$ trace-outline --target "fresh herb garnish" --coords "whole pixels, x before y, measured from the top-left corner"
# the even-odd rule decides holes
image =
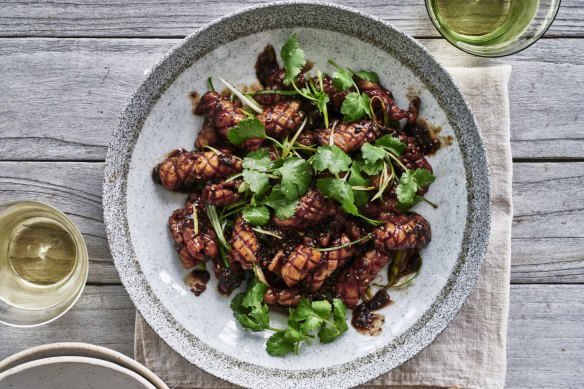
[[[265,201],[265,205],[271,207],[275,212],[276,216],[280,219],[287,219],[292,217],[299,202],[298,198],[294,199],[288,199],[285,194],[284,194],[280,185],[275,185],[272,189],[271,193]]]
[[[245,207],[242,211],[242,217],[249,223],[256,226],[263,226],[267,224],[269,220],[269,215],[270,217],[269,211],[267,207],[263,205],[257,206],[250,206]]]
[[[351,159],[345,152],[335,145],[330,146],[324,146],[318,147],[316,153],[311,157],[310,161],[315,171],[319,172],[328,171],[333,174],[337,174],[341,172],[348,171],[351,163]]]
[[[309,163],[305,160],[300,158],[289,157],[284,160],[281,167],[277,168],[274,173],[281,178],[281,190],[288,200],[292,200],[297,199],[306,193],[309,187],[312,176],[311,175],[311,171]]]
[[[299,48],[298,41],[294,33],[286,42],[281,49],[280,54],[286,71],[285,77],[283,81],[285,85],[291,85],[306,64],[305,55],[303,50]]]
[[[340,299],[333,299],[332,304],[328,301],[310,301],[306,299],[302,299],[296,308],[290,308],[287,328],[281,329],[270,327],[269,306],[262,301],[268,287],[256,278],[254,278],[246,291],[235,296],[230,304],[233,314],[241,326],[255,332],[270,330],[275,332],[268,340],[266,344],[266,351],[273,356],[283,356],[291,352],[297,353],[300,343],[312,341],[317,335],[322,343],[330,343],[347,331],[348,327],[346,323],[346,307]]]
[[[408,208],[424,200],[421,196],[416,195],[417,191],[434,182],[435,176],[429,171],[425,169],[419,168],[414,171],[410,170],[403,172],[400,178],[399,184],[396,189],[396,192],[399,204],[402,208]]]

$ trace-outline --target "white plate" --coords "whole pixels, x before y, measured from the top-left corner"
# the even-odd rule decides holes
[[[24,350],[7,358],[0,362],[0,373],[17,366],[32,361],[51,357],[66,356],[89,357],[111,362],[133,371],[147,379],[151,383],[158,389],[168,389],[168,386],[150,370],[136,361],[116,351],[100,346],[84,343],[69,342],[65,343],[58,343],[43,345]]]
[[[114,363],[99,359],[84,357],[72,357],[53,357],[36,360],[22,364],[0,373],[0,388],[5,389],[77,389],[81,388],[102,389],[157,389],[148,380],[134,372]]]

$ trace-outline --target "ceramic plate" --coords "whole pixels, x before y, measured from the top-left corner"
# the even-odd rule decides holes
[[[19,365],[0,374],[0,386],[4,389],[21,389],[25,388],[46,389],[76,389],[82,387],[96,389],[110,389],[114,388],[135,389],[157,389],[149,381],[132,371],[113,363],[99,359],[84,357],[68,357],[53,357],[36,360]]]
[[[144,366],[132,359],[116,351],[103,347],[85,343],[67,342],[65,343],[57,343],[38,346],[22,351],[7,358],[0,362],[0,373],[25,363],[45,358],[61,356],[68,356],[89,357],[103,360],[114,363],[130,370],[144,377],[158,389],[168,389],[168,386],[152,372]]]
[[[187,359],[210,373],[242,386],[290,388],[314,387],[327,388],[349,387],[369,380],[398,366],[428,345],[451,321],[469,292],[480,268],[488,237],[489,215],[488,169],[483,144],[473,117],[463,97],[448,74],[419,43],[395,28],[373,17],[340,6],[312,3],[281,3],[258,6],[219,19],[186,38],[153,69],[131,98],[123,112],[107,155],[104,188],[104,215],[110,247],[123,284],[144,318],[169,345]],[[268,333],[251,333],[237,325],[229,308],[230,299],[216,293],[213,281],[201,297],[196,298],[182,282],[185,274],[173,248],[166,222],[173,210],[182,207],[186,195],[168,192],[151,181],[151,169],[169,151],[178,147],[191,149],[202,118],[193,116],[189,92],[205,91],[207,76],[222,77],[235,84],[249,84],[255,81],[254,63],[257,55],[268,42],[279,48],[292,33],[296,34],[308,58],[316,63],[316,68],[332,71],[327,62],[328,57],[353,69],[369,69],[377,72],[385,86],[391,90],[401,106],[407,106],[409,93],[417,93],[422,99],[421,117],[441,129],[440,136],[452,138],[452,143],[429,158],[437,177],[427,196],[440,205],[437,210],[420,203],[416,210],[430,221],[433,231],[432,243],[423,251],[424,268],[412,286],[391,293],[396,303],[382,310],[386,319],[381,336],[365,338],[352,329],[336,342],[327,345],[315,344],[286,359],[267,356],[264,346]]]

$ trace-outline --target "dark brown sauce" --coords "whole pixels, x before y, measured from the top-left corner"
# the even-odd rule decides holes
[[[199,104],[201,99],[201,95],[198,93],[194,91],[189,93],[189,97],[191,101],[192,107],[192,113],[195,115],[197,115],[197,108]]]
[[[449,135],[446,136],[443,136],[439,138],[441,142],[441,144],[445,146],[451,146],[454,140],[453,136]]]
[[[376,336],[381,334],[383,325],[385,321],[384,316],[373,312],[392,304],[393,302],[385,290],[379,290],[369,302],[363,302],[354,309],[351,322],[352,325],[356,330],[365,335]]]
[[[196,296],[200,296],[206,289],[206,285],[210,278],[210,273],[205,270],[195,269],[188,274],[185,278],[186,285],[190,287],[190,289]]]

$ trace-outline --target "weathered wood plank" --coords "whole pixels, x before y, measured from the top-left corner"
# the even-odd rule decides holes
[[[584,380],[584,366],[581,362],[584,358],[581,346],[584,336],[584,326],[580,325],[584,313],[584,303],[581,297],[584,293],[584,285],[512,285],[511,290],[510,315],[507,342],[507,357],[508,367],[506,387],[511,389],[540,388],[580,388]],[[61,319],[42,327],[27,329],[3,327],[0,331],[0,359],[27,348],[42,344],[60,341],[81,341],[106,346],[131,356],[133,352],[134,308],[122,286],[99,286],[89,285],[75,307]]]
[[[33,328],[12,328],[0,324],[0,360],[22,350],[39,345],[58,342],[84,342],[104,346],[131,356],[133,355],[133,334],[135,315],[135,309],[124,288],[120,285],[87,285],[81,297],[74,307],[62,317],[49,324]]]
[[[515,163],[514,168],[514,217],[512,248],[513,252],[512,283],[571,283],[584,282],[584,226],[581,222],[583,204],[584,172],[584,163]],[[29,198],[50,203],[69,214],[85,236],[91,260],[89,281],[99,283],[118,282],[118,277],[109,252],[102,219],[102,211],[100,199],[103,163],[59,162],[46,163],[38,162],[0,162],[0,202],[16,198]]]
[[[0,39],[0,89],[3,93],[3,102],[0,106],[0,159],[9,160],[103,160],[111,134],[120,111],[146,70],[155,64],[177,41],[173,40],[97,39]],[[473,57],[460,52],[443,40],[422,40],[441,61],[450,66],[474,66],[511,63],[514,67],[510,88],[513,154],[515,158],[584,158],[584,140],[580,125],[584,118],[584,114],[579,106],[584,97],[579,78],[584,77],[584,47],[578,39],[544,40],[529,49],[510,58],[490,60]]]
[[[0,36],[72,36],[145,37],[184,36],[214,19],[248,6],[265,3],[260,1],[228,1],[177,0],[134,2],[119,2],[114,0],[98,1],[94,0],[82,1],[69,1],[35,2],[2,0],[0,4]],[[361,0],[332,0],[331,2],[351,7],[376,16],[415,36],[428,37],[435,37],[439,36],[428,17],[423,0],[408,1],[390,0],[381,3]],[[558,16],[547,34],[548,37],[584,35],[584,12],[576,0],[564,0]]]
[[[507,341],[507,371],[506,388],[582,388],[584,381],[584,353],[581,346],[584,340],[584,327],[581,323],[584,312],[584,301],[581,297],[584,290],[584,285],[512,285],[510,295],[510,306]]]

